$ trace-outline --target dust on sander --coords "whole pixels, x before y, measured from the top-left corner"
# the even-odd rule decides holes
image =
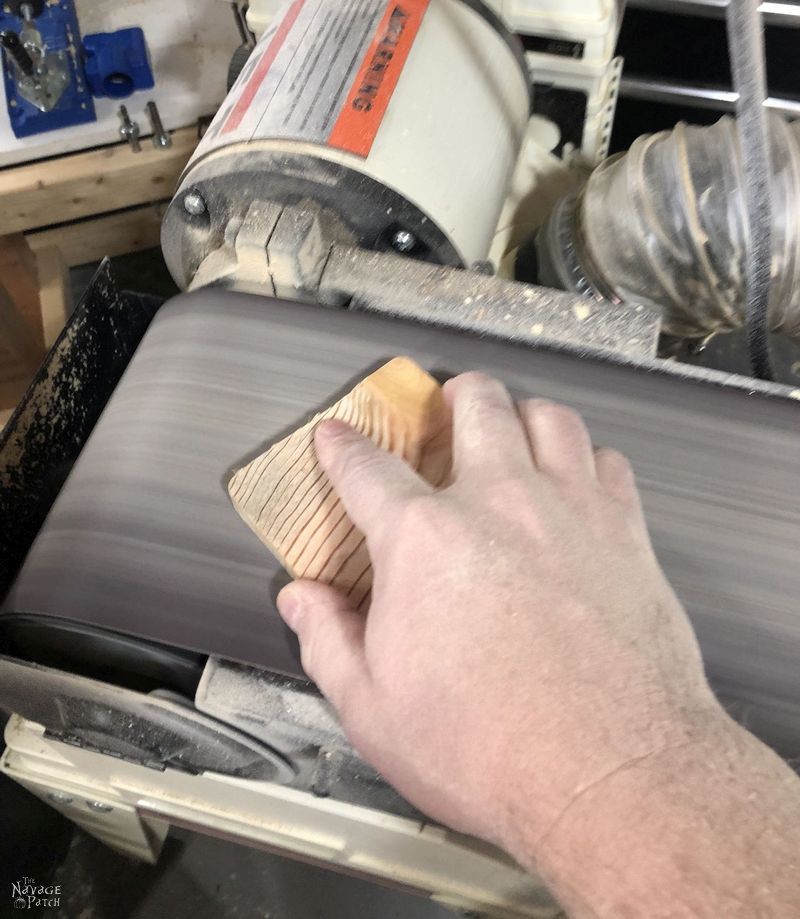
[[[452,424],[439,383],[408,357],[397,357],[366,378],[339,401],[237,472],[231,479],[228,492],[237,511],[293,578],[307,578],[334,585],[348,595],[357,607],[364,608],[369,600],[372,583],[372,569],[364,536],[354,526],[317,459],[313,439],[314,429],[325,419],[339,419],[351,425],[383,449],[400,456],[434,487],[441,487],[449,480],[452,466]]]

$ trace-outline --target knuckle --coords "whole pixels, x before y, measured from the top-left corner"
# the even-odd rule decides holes
[[[538,398],[523,400],[520,405],[527,415],[533,415],[554,405],[550,400]]]
[[[605,469],[611,473],[621,478],[633,479],[633,469],[628,459],[623,454],[616,450],[611,448],[600,448],[596,454],[596,461]]]
[[[436,519],[439,515],[440,511],[439,507],[440,501],[436,496],[432,495],[414,497],[407,501],[403,507],[402,516],[404,522],[413,526],[421,524],[425,525]]]
[[[527,509],[531,501],[531,495],[529,485],[523,479],[516,477],[509,477],[485,484],[483,496],[484,500],[492,509],[509,513],[513,516],[518,516]]]
[[[550,426],[561,428],[583,428],[584,423],[581,415],[576,411],[568,406],[546,401],[538,401],[533,404],[532,411],[537,420],[546,421]]]
[[[477,371],[464,375],[463,381],[464,396],[467,408],[475,410],[493,410],[501,406],[506,406],[509,400],[509,396],[505,386],[498,380],[486,374]]]
[[[379,462],[379,458],[375,452],[359,444],[359,445],[348,450],[342,451],[334,458],[332,465],[332,471],[339,478],[356,479],[372,473],[375,469]]]
[[[459,385],[479,388],[490,387],[493,385],[498,385],[496,380],[486,373],[479,371],[469,371],[456,378]]]
[[[420,534],[427,532],[443,533],[452,530],[456,515],[450,508],[447,501],[435,494],[418,496],[406,501],[400,512],[400,525],[403,529],[415,534]]]
[[[626,456],[610,447],[600,447],[597,452],[597,457],[599,461],[608,466],[619,469],[630,469],[630,464]]]
[[[611,494],[616,501],[622,503],[628,510],[635,509],[640,509],[640,500],[633,468],[629,460],[622,454],[615,450],[604,448],[596,453],[596,462],[600,484]]]
[[[509,399],[504,389],[498,383],[498,389],[472,393],[466,401],[464,408],[465,415],[479,428],[493,422],[498,416],[502,416],[509,408]]]

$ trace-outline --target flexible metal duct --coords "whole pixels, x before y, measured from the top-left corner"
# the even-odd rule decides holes
[[[608,160],[596,169],[581,192],[559,202],[539,237],[540,280],[547,285],[573,290],[600,300],[638,302],[661,308],[664,331],[681,337],[704,337],[712,333],[733,331],[745,324],[749,231],[742,186],[741,159],[735,120],[726,116],[709,128],[679,124],[671,131],[638,138],[626,154]],[[772,289],[769,310],[769,327],[800,342],[800,127],[773,113],[770,118],[773,225]]]

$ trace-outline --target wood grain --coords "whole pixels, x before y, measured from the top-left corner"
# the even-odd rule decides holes
[[[106,216],[73,222],[57,228],[29,233],[26,237],[31,247],[37,254],[46,249],[58,248],[67,267],[74,267],[102,260],[105,256],[114,257],[159,246],[161,226],[168,201],[146,205]]]
[[[39,283],[36,258],[24,236],[20,232],[0,237],[0,280],[17,313],[29,328],[30,335],[39,347],[39,359],[44,355],[44,341],[40,306]]]
[[[385,450],[403,457],[422,477],[438,488],[448,480],[452,463],[451,422],[438,382],[410,359],[399,356],[363,380],[350,393],[236,473],[229,484],[229,493],[237,511],[293,577],[315,579],[335,586],[349,596],[356,607],[363,607],[369,599],[372,583],[372,570],[364,536],[353,524],[317,460],[313,438],[315,428],[324,419],[344,420]]]
[[[181,175],[197,145],[197,128],[188,128],[173,132],[173,146],[166,150],[156,149],[144,142],[140,153],[134,153],[127,143],[11,168],[0,171],[0,225],[5,233],[22,232],[160,200],[171,197]]]
[[[48,247],[35,252],[38,269],[40,310],[44,336],[44,344],[47,349],[51,348],[61,333],[72,311],[72,304],[69,271],[58,247]]]
[[[22,233],[0,237],[0,430],[21,397],[45,354],[36,261]]]

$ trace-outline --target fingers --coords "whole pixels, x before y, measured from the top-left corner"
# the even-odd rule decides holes
[[[594,480],[610,495],[629,507],[641,510],[641,504],[632,468],[627,458],[616,450],[605,448],[595,449],[586,425],[580,415],[568,407],[541,400],[530,400],[520,404],[519,409],[531,441],[535,462],[541,472],[563,481]]]
[[[350,713],[358,698],[366,698],[365,693],[369,680],[364,648],[365,617],[357,612],[349,603],[344,595],[333,587],[314,581],[297,581],[282,589],[277,601],[279,611],[285,622],[299,637],[303,669],[344,718]]]
[[[315,433],[315,442],[318,458],[353,523],[368,539],[377,537],[381,529],[390,524],[396,509],[408,499],[429,494],[432,490],[402,459],[379,448],[373,442],[342,422],[328,421],[319,425]]]
[[[515,405],[505,387],[496,380],[481,373],[467,373],[449,380],[444,386],[444,393],[453,413],[453,438],[454,478],[475,473],[481,477],[530,475],[534,469],[529,445]]]
[[[595,454],[595,466],[598,480],[605,490],[615,498],[630,507],[641,509],[641,503],[632,467],[626,457],[615,450],[604,448],[597,450]]]
[[[596,474],[593,446],[589,433],[580,415],[570,408],[541,400],[529,400],[520,404],[519,411],[528,434],[535,463],[540,471],[557,479],[572,480],[581,478],[595,480]]]
[[[485,474],[492,471],[505,476],[538,471],[564,481],[587,480],[600,483],[613,496],[630,505],[640,505],[632,469],[625,457],[613,450],[595,450],[588,430],[581,416],[570,408],[543,400],[530,400],[514,405],[506,389],[497,381],[480,373],[468,373],[452,379],[445,384],[445,396],[452,408],[454,420],[454,477],[468,473]]]

